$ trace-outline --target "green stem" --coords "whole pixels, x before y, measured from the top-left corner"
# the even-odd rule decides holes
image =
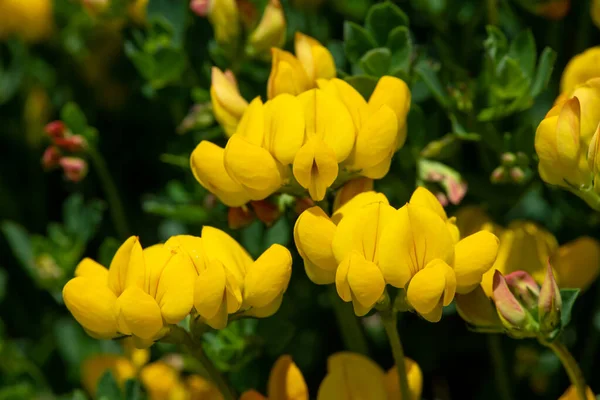
[[[568,375],[571,382],[576,388],[577,393],[579,400],[587,400],[586,387],[587,389],[583,374],[577,362],[564,344],[557,340],[550,343],[543,343],[553,351],[559,358]]]
[[[393,311],[381,313],[383,325],[389,340],[396,366],[399,382],[401,398],[399,399],[412,399],[409,388],[406,368],[405,364],[403,348],[397,328],[396,312]]]
[[[345,347],[347,350],[365,355],[368,355],[368,345],[363,331],[359,321],[354,313],[350,303],[345,303],[339,298],[334,285],[330,285],[329,292],[336,319],[340,330]]]
[[[498,0],[487,0],[487,4],[488,22],[491,25],[497,25],[498,23],[499,18],[498,7]]]
[[[128,226],[123,206],[116,186],[107,168],[105,160],[99,152],[91,146],[87,151],[91,161],[94,165],[95,170],[100,180],[107,198],[112,219],[116,230],[121,239],[124,239],[128,237],[130,232]]]
[[[511,391],[511,384],[506,365],[506,361],[501,348],[501,336],[498,334],[487,334],[488,341],[488,345],[493,365],[497,391],[498,391],[499,395],[502,400],[511,400],[513,397]]]

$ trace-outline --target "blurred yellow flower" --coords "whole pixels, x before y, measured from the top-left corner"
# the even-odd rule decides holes
[[[488,231],[481,231],[459,241],[454,219],[449,219],[436,197],[424,188],[417,188],[409,203],[397,210],[390,206],[384,195],[373,192],[360,193],[338,209],[330,218],[317,206],[303,212],[298,219],[294,228],[295,243],[304,261],[307,274],[312,281],[318,284],[336,283],[337,292],[344,301],[353,303],[355,313],[360,316],[369,312],[384,294],[386,284],[407,290],[407,298],[411,306],[426,319],[433,322],[440,321],[443,306],[449,305],[456,293],[467,293],[479,286],[483,275],[492,265],[496,257],[499,239]]]
[[[558,400],[580,400],[576,387],[572,384]],[[591,389],[587,386],[586,393],[587,399],[585,400],[595,400],[596,398],[594,394]]]
[[[247,391],[241,395],[240,400],[308,400],[309,397],[307,385],[301,372],[293,361],[289,355],[282,355],[276,362],[272,368],[269,377],[267,387],[267,397],[254,390]]]
[[[500,238],[500,245],[496,261],[491,269],[484,275],[482,285],[487,296],[491,297],[494,271],[498,269],[504,276],[519,270],[527,271],[540,285],[544,280],[548,261],[550,261],[557,282],[560,287],[586,289],[594,282],[600,273],[600,242],[587,236],[580,237],[561,246],[550,232],[532,222],[520,221],[514,221],[506,229],[492,223],[490,219],[482,210],[474,207],[458,211],[457,215],[462,235],[467,235],[479,229],[486,229],[494,232]]]
[[[283,10],[279,0],[269,0],[266,6],[262,17],[257,27],[252,32],[248,38],[247,50],[250,55],[265,55],[270,56],[269,50],[273,47],[281,47],[285,44],[286,22]]]
[[[562,74],[560,85],[560,90],[562,94],[570,95],[576,87],[584,83],[593,78],[600,77],[600,46],[596,46],[588,49],[581,53],[576,55],[569,61]],[[599,2],[595,0],[595,4]]]
[[[216,67],[212,67],[211,89],[210,87],[211,101],[214,115],[216,119],[223,128],[229,138],[234,134],[243,115],[248,106],[247,102],[240,94],[235,77],[231,71],[227,70],[223,72]]]
[[[0,40],[5,39],[13,35],[15,35],[31,42],[38,42],[48,38],[52,32],[53,28],[53,4],[52,0],[2,0],[0,3]]]
[[[101,377],[108,371],[110,371],[118,384],[123,387],[126,381],[136,377],[137,370],[128,358],[119,355],[105,354],[89,357],[81,364],[81,378],[83,388],[95,398],[97,384]]]

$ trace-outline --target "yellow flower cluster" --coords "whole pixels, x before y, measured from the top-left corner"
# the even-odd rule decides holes
[[[52,0],[30,0],[26,1],[20,0],[2,0],[0,3],[0,40],[4,39],[12,35],[18,36],[28,41],[35,42],[48,38],[52,31],[53,27],[53,4]]]
[[[418,188],[411,197],[410,202],[399,209],[392,208],[383,194],[372,192],[361,193],[342,206],[329,218],[321,208],[313,207],[301,214],[294,228],[294,238],[309,278],[317,284],[327,284],[335,282],[338,294],[346,302],[352,301],[355,312],[358,316],[367,314],[384,295],[386,283],[406,291],[407,300],[414,309],[427,320],[434,322],[441,320],[442,308],[450,304],[456,293],[467,293],[479,286],[483,275],[493,265],[498,249],[498,237],[487,231],[479,231],[461,240],[453,217],[449,219],[441,205],[434,195],[424,188]]]
[[[107,354],[94,355],[86,359],[82,364],[81,373],[82,385],[89,394],[94,398],[99,380],[109,370],[118,384],[122,387],[128,379],[138,378],[141,382],[148,395],[148,400],[223,400],[223,396],[213,384],[199,375],[192,375],[182,378],[178,370],[165,361],[158,361],[147,364],[150,357],[149,351],[145,349],[135,349],[132,342],[126,338],[124,345],[125,355]]]
[[[142,249],[137,237],[131,237],[119,248],[112,261],[109,269],[88,258],[84,259],[75,270],[76,277],[67,282],[63,290],[63,297],[67,308],[91,336],[104,339],[127,335],[132,335],[139,347],[147,347],[168,333],[170,325],[181,321],[193,310],[205,323],[216,329],[226,327],[229,315],[242,313],[257,317],[266,317],[276,312],[280,305],[291,275],[291,255],[287,249],[279,245],[272,245],[255,262],[234,239],[220,230],[206,226],[202,229],[202,237],[184,235],[171,237],[166,243]]]
[[[492,284],[494,271],[498,269],[504,276],[519,270],[528,272],[538,284],[542,284],[545,278],[548,261],[550,261],[558,285],[563,288],[576,288],[585,290],[593,283],[600,273],[600,242],[590,237],[584,236],[560,246],[553,234],[534,223],[527,221],[513,221],[506,229],[493,223],[481,208],[471,206],[460,209],[457,214],[459,228],[462,235],[468,235],[482,229],[491,231],[499,237],[500,243],[497,258],[492,268],[484,274],[482,285],[487,297],[492,297]]]
[[[398,378],[395,366],[386,372],[371,360],[359,354],[347,352],[340,352],[330,356],[328,360],[328,371],[318,390],[316,400],[347,399],[345,398],[379,400],[400,399],[400,394]],[[289,356],[285,355],[278,359],[271,371],[269,378],[266,397],[254,390],[243,393],[240,400],[309,400],[309,394],[307,385],[301,372]],[[422,373],[418,365],[411,359],[405,357],[405,364],[411,396],[409,400],[420,400],[422,388]]]

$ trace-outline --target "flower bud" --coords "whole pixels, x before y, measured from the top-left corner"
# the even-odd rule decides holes
[[[271,226],[281,215],[281,213],[278,206],[270,201],[265,199],[266,200],[255,201],[251,201],[250,203],[255,214],[257,218],[268,226]]]
[[[215,40],[218,44],[226,46],[234,46],[238,41],[240,34],[240,16],[238,7],[235,0],[208,0],[207,2],[197,1],[190,2],[190,7],[197,15],[207,15],[214,29]]]
[[[254,216],[248,206],[244,205],[238,207],[230,207],[228,211],[228,226],[232,229],[238,229],[248,225],[254,220]]]
[[[214,116],[225,131],[229,138],[234,134],[241,119],[248,106],[248,102],[240,95],[235,77],[231,71],[227,70],[224,73],[216,67],[212,67],[212,72],[210,93]]]
[[[61,121],[57,120],[58,121],[53,121],[47,124],[44,129],[46,133],[47,134],[52,138],[56,138],[63,137],[67,128],[65,124]]]
[[[505,279],[511,291],[524,306],[528,309],[532,309],[537,306],[538,297],[540,293],[540,288],[531,275],[524,271],[516,271],[504,276]]]
[[[517,158],[514,153],[510,153],[506,152],[508,153],[503,153],[501,156],[501,160],[503,165],[511,166],[516,162]]]
[[[315,206],[315,202],[309,197],[306,197],[302,198],[296,198],[296,200],[294,206],[294,212],[299,215],[301,214],[308,209],[314,206]]]
[[[516,336],[527,336],[527,331],[531,322],[531,316],[525,309],[511,291],[505,278],[497,269],[493,278],[493,298],[498,315],[503,325],[507,328],[508,332]]]
[[[519,167],[512,167],[509,172],[512,182],[517,183],[522,183],[525,179],[525,174],[523,170]]]
[[[504,167],[503,166],[499,166],[493,171],[490,177],[491,182],[494,183],[499,183],[503,182],[506,178],[506,171]]]
[[[86,161],[78,157],[62,157],[59,162],[59,163],[63,170],[66,178],[70,181],[75,182],[75,183],[80,181],[87,175],[88,169],[88,165]]]
[[[546,277],[541,288],[538,301],[538,316],[540,323],[540,330],[544,333],[550,333],[561,327],[561,318],[562,300],[560,290],[555,280],[552,267],[548,261]]]
[[[49,146],[44,152],[42,158],[42,162],[43,168],[47,170],[58,166],[61,158],[60,152],[58,148],[54,146]]]
[[[453,169],[441,163],[423,159],[419,160],[419,180],[423,182],[430,182],[438,184],[443,188],[445,196],[439,198],[440,202],[445,201],[457,205],[461,202],[467,191],[467,184],[459,173]]]
[[[87,142],[85,138],[81,135],[71,135],[64,137],[57,137],[54,139],[54,143],[61,148],[70,152],[78,152],[84,150],[87,146]]]
[[[209,12],[209,9],[211,1],[209,0],[191,0],[190,3],[190,8],[192,12],[201,17],[207,17]]]
[[[248,39],[247,53],[251,55],[265,55],[269,56],[269,50],[273,47],[282,47],[285,42],[286,22],[282,7],[279,0],[270,0],[266,7],[261,20],[256,28],[250,35]]]

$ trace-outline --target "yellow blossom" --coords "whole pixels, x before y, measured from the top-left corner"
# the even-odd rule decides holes
[[[454,219],[449,219],[436,197],[424,188],[417,188],[409,203],[397,210],[390,206],[385,196],[372,192],[360,193],[335,212],[331,219],[317,206],[307,210],[299,217],[294,229],[294,238],[309,278],[318,284],[332,283],[334,278],[338,293],[344,301],[353,303],[355,313],[360,316],[369,312],[380,299],[384,292],[386,283],[407,290],[407,298],[413,308],[427,320],[437,322],[441,318],[442,307],[450,304],[456,292],[467,293],[479,286],[483,275],[491,266],[496,258],[498,243],[497,237],[490,232],[481,231],[459,241]]]
[[[590,79],[600,77],[600,46],[590,48],[575,56],[569,61],[562,74],[560,85],[561,93],[570,94],[577,86],[586,82]]]
[[[193,264],[198,275],[194,285],[194,305],[197,312],[208,325],[216,329],[224,328],[227,324],[229,315],[242,311],[247,315],[258,317],[266,317],[275,313],[280,305],[291,276],[291,255],[287,249],[277,244],[271,246],[255,262],[250,256],[237,242],[226,233],[215,228],[204,226],[201,237],[182,235],[171,237],[164,245],[170,248],[176,249],[186,255]]]
[[[268,381],[266,397],[254,390],[247,391],[241,395],[240,400],[308,400],[309,398],[307,385],[301,372],[293,361],[289,355],[282,355],[276,362],[271,370]]]
[[[282,47],[285,42],[286,22],[283,10],[279,0],[270,0],[266,6],[262,17],[258,25],[250,35],[248,39],[248,49],[251,54],[262,54],[268,51],[272,47]]]
[[[82,362],[81,369],[82,385],[85,390],[93,396],[95,395],[98,381],[107,371],[111,372],[116,382],[122,387],[128,379],[133,379],[136,375],[136,370],[134,366],[128,358],[119,355],[107,354],[91,356]]]
[[[335,77],[336,71],[333,57],[329,51],[318,41],[310,37],[296,32],[295,41],[295,48],[296,56],[286,51],[275,48],[272,49],[272,67],[268,82],[267,89],[268,98],[271,99],[282,93],[286,93],[294,95],[298,95],[316,86],[317,79],[330,79]]]
[[[2,0],[0,3],[0,40],[5,39],[13,35],[18,36],[30,42],[38,42],[49,37],[53,29],[53,4],[52,0],[30,0],[26,1],[20,0]]]
[[[573,385],[572,384],[558,400],[580,400],[580,398],[577,392],[577,388]],[[585,400],[595,400],[596,398],[594,394],[591,389],[592,388],[586,387],[586,395],[587,399]]]
[[[247,101],[240,95],[235,77],[232,72],[228,70],[223,73],[219,68],[213,66],[212,71],[211,86],[210,90],[211,100],[214,115],[216,119],[223,128],[228,137],[231,137],[235,132],[240,120],[248,106]]]
[[[373,191],[374,184],[373,179],[362,177],[356,178],[348,182],[341,188],[340,188],[336,194],[333,207],[334,211],[338,209],[345,204],[354,197],[360,193],[371,191]]]
[[[214,30],[215,39],[218,44],[226,46],[235,46],[241,33],[240,12],[236,0],[212,0],[208,2],[208,18]]]

